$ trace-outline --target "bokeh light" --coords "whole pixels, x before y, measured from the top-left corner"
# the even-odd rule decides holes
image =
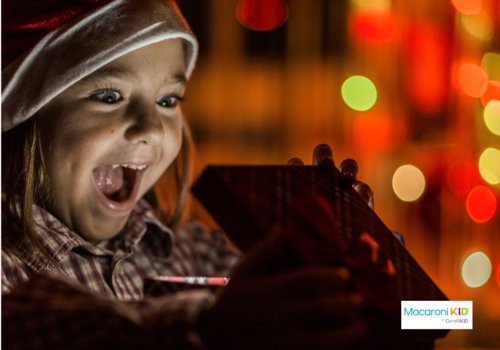
[[[342,96],[346,104],[353,109],[360,111],[365,111],[371,108],[375,103],[377,99],[377,91],[375,86],[368,78],[361,76],[352,76],[346,80],[342,86]]]
[[[462,23],[465,28],[469,33],[478,38],[485,39],[489,38],[493,34],[494,28],[494,24],[492,18],[486,11],[482,11],[475,15],[462,15]]]
[[[419,198],[422,194],[425,188],[425,180],[424,176],[420,170],[416,167],[411,165],[403,165],[397,169],[393,176],[392,183],[393,189],[395,193],[401,200],[406,201],[413,201]]]
[[[288,18],[289,11],[287,3],[283,0],[240,0],[237,5],[236,10],[236,17],[241,24],[249,29],[257,31],[266,31],[276,29],[285,23]]]
[[[451,58],[450,53],[452,44],[448,35],[441,27],[431,23],[423,23],[418,23],[404,34],[403,42],[408,68],[406,72],[411,100],[413,107],[423,112],[427,115],[441,115],[440,111],[445,108],[448,100],[449,90],[449,63]]]
[[[390,0],[351,0],[354,4],[360,7],[371,8],[386,9],[390,8],[391,2]]]
[[[479,97],[483,95],[486,90],[487,84],[487,77],[485,73],[482,68],[476,65],[471,63],[467,63],[462,65],[459,70],[458,77],[459,84],[463,91],[470,96],[475,97]]]
[[[489,130],[493,133],[500,136],[500,101],[490,101],[487,105],[484,111],[484,117],[485,123]]]
[[[500,101],[500,82],[494,81],[488,81],[486,87],[486,89],[481,98],[482,105],[485,106],[491,101],[495,100]]]
[[[474,187],[467,197],[466,207],[469,215],[473,220],[479,223],[485,222],[489,220],[494,215],[497,208],[497,201],[495,195],[492,190],[485,186],[480,185],[475,187]]]
[[[473,188],[481,183],[482,181],[480,174],[475,163],[463,160],[459,160],[452,164],[449,169],[447,175],[448,182],[450,186],[457,196],[465,199]]]
[[[500,264],[499,264],[496,270],[496,279],[498,287],[500,288]]]
[[[485,181],[489,182],[488,183],[496,185],[496,184],[500,183],[500,150],[493,148],[489,148],[484,151],[480,157],[479,162],[479,168],[481,175]]]
[[[356,145],[359,149],[369,153],[380,152],[386,152],[395,148],[406,135],[406,126],[399,120],[395,120],[389,116],[382,114],[373,114],[368,111],[368,115],[364,114],[356,116],[353,127],[354,139]]]
[[[356,28],[361,37],[369,41],[377,43],[382,43],[390,41],[395,35],[396,24],[393,16],[389,11],[380,9],[368,9],[370,10],[365,10],[358,13],[356,19]]]
[[[483,252],[477,252],[470,255],[465,261],[462,267],[462,276],[465,282],[468,286],[473,288],[478,287],[484,284],[489,278],[491,274],[492,267],[491,263],[489,259]]]
[[[485,72],[489,80],[495,80],[500,82],[500,55],[496,53],[491,52],[483,55],[481,62],[481,66]]]
[[[460,12],[464,14],[469,15],[478,14],[481,10],[482,5],[482,1],[480,0],[452,0],[452,2],[456,9]]]

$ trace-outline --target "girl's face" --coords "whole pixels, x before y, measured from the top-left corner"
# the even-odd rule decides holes
[[[43,155],[49,179],[52,198],[50,211],[71,229],[89,241],[96,242],[113,237],[123,228],[134,205],[155,183],[179,153],[182,140],[182,119],[179,103],[184,92],[186,80],[181,39],[172,39],[147,46],[120,57],[71,86],[56,97],[40,111],[39,116]]]

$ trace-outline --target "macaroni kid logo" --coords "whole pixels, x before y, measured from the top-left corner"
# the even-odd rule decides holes
[[[401,301],[401,329],[472,329],[472,301]]]

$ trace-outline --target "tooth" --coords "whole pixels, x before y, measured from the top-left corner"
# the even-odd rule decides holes
[[[146,165],[141,165],[143,166],[138,166],[137,168],[138,170],[142,170],[146,168],[148,166]]]
[[[112,167],[112,169],[114,169],[118,167],[119,166],[121,165],[117,164],[113,164]]]
[[[120,164],[121,167],[127,168],[129,166],[126,164]]]
[[[132,164],[128,165],[129,168],[135,170],[137,170],[138,167],[136,165]]]

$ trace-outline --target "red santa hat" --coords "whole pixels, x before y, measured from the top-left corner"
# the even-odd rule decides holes
[[[198,50],[198,44],[188,25],[182,16],[175,1],[164,0],[17,0],[2,4],[2,68],[2,101],[2,131],[6,131],[30,118],[54,97],[79,80],[117,58],[145,46],[161,41],[174,38],[183,38],[186,69],[186,75],[189,77],[194,67]]]

